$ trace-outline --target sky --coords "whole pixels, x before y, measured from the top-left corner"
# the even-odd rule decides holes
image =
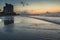
[[[3,8],[5,5],[5,3],[13,4],[14,6],[14,11],[17,12],[26,11],[32,14],[44,13],[48,11],[49,12],[60,12],[60,0],[0,0],[0,9],[3,10]],[[21,1],[23,1],[25,5],[25,6],[24,7],[21,3]],[[28,3],[30,5],[26,5]]]

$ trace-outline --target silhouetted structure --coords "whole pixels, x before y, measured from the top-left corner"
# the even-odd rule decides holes
[[[1,13],[0,16],[6,16],[17,15],[14,11],[14,6],[11,4],[5,3],[5,6],[3,8],[3,12],[0,12]]]
[[[5,5],[4,8],[3,12],[6,13],[13,13],[14,12],[13,9],[13,5],[9,4],[6,3],[6,7]]]
[[[17,13],[14,13],[14,8],[12,4],[8,4],[6,3],[3,9],[3,13],[6,15],[15,15]]]

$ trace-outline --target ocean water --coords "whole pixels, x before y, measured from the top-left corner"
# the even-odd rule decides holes
[[[60,25],[48,22],[44,21],[31,18],[27,17],[15,16],[13,17],[14,23],[8,24],[10,25],[6,25],[4,24],[4,20],[12,19],[10,18],[12,17],[0,17],[0,40],[60,40]]]

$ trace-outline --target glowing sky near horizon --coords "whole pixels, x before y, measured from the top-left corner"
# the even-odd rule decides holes
[[[14,11],[17,12],[23,11],[27,11],[34,14],[37,13],[43,13],[47,11],[52,12],[60,12],[60,0],[0,0],[0,9],[4,10],[3,9],[3,5],[4,7],[5,3],[9,3],[14,5]],[[20,2],[23,1],[24,1],[24,2],[29,4],[30,5],[26,5],[23,7]]]

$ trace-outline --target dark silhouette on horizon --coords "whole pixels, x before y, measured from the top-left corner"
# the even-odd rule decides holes
[[[11,4],[5,3],[5,7],[4,5],[3,10],[4,11],[0,12],[0,16],[6,16],[17,15],[14,11],[14,6]]]
[[[14,10],[13,5],[9,4],[6,3],[4,7],[3,6],[3,10],[4,14],[10,14],[14,13],[13,8]]]
[[[5,6],[3,8],[3,13],[6,15],[15,15],[17,13],[14,13],[14,6],[11,4],[5,3]]]

